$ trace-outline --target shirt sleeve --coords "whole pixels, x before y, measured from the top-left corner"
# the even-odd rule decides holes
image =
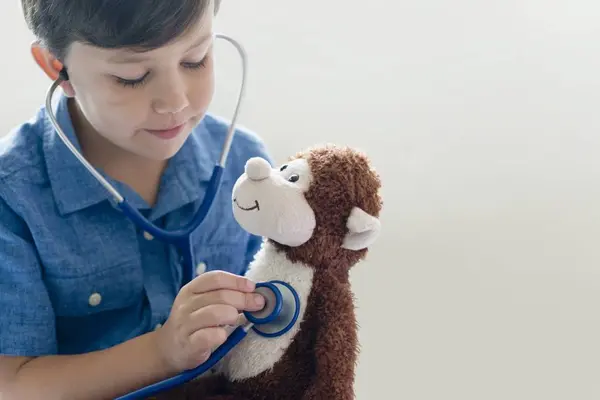
[[[56,354],[57,348],[55,328],[55,317],[50,299],[43,280],[41,265],[33,241],[23,220],[0,197],[0,354],[4,355],[27,356],[38,356]]]

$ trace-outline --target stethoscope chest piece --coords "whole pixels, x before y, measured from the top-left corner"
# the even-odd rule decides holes
[[[248,334],[250,329],[260,336],[271,338],[281,336],[290,330],[298,320],[300,311],[300,299],[294,288],[286,282],[280,281],[257,282],[255,291],[265,297],[265,305],[262,310],[255,312],[243,312],[249,322],[237,327],[229,336],[226,341],[213,352],[207,361],[193,369],[185,371],[175,376],[145,387],[118,398],[117,400],[128,400],[142,398],[146,398],[150,395],[187,382],[204,373],[210,369],[241,341]]]
[[[265,298],[265,305],[262,310],[255,312],[245,312],[244,314],[248,321],[254,324],[251,330],[260,335],[266,337],[275,337],[283,335],[293,327],[299,317],[300,305],[299,296],[292,286],[285,282],[281,281],[271,281],[267,282],[256,283],[256,292],[260,294]]]

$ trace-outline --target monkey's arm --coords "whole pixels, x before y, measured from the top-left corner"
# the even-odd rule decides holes
[[[312,382],[302,398],[304,400],[319,400],[323,399],[338,400],[351,400],[355,398],[354,391],[354,374],[358,353],[357,329],[352,294],[348,283],[339,283],[334,277],[327,281],[331,285],[326,292],[317,291],[315,295],[319,297],[317,311],[319,323],[315,346],[315,354],[316,370]]]

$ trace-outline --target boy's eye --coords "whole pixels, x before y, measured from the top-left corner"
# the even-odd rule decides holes
[[[146,72],[142,77],[135,79],[127,79],[115,76],[116,81],[120,84],[126,87],[133,87],[131,88],[137,87],[145,83],[150,72]],[[194,70],[202,68],[206,66],[208,56],[205,56],[201,61],[197,62],[186,62],[182,63],[183,67],[187,69],[191,69]]]
[[[132,79],[128,79],[117,77],[115,77],[118,83],[119,83],[124,86],[129,87],[136,87],[144,83],[149,73],[148,71],[146,74],[139,78],[131,80]]]
[[[205,67],[207,61],[208,55],[201,60],[201,61],[193,63],[191,62],[187,62],[183,63],[183,65],[185,68],[192,69],[197,69]]]

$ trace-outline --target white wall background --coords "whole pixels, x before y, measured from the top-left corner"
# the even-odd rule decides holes
[[[591,0],[447,1],[317,1],[287,2],[264,0],[255,2],[225,1],[219,19],[218,28],[242,40],[251,58],[247,101],[240,121],[263,135],[278,160],[322,140],[358,146],[370,153],[385,182],[384,233],[368,260],[354,271],[362,347],[357,383],[358,399],[463,400],[600,399],[600,205],[600,114],[596,110],[600,103],[600,3]],[[18,1],[0,2],[1,27],[0,45],[5,55],[1,129],[2,133],[32,115],[43,100],[48,82],[30,59],[28,45],[31,38],[23,24]],[[220,86],[213,111],[229,115],[238,82],[239,64],[233,49],[223,42],[220,51]]]

